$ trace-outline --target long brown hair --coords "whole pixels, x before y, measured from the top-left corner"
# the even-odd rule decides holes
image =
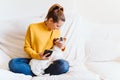
[[[47,20],[51,18],[53,19],[53,22],[58,22],[60,20],[65,21],[64,11],[63,7],[58,4],[55,4],[51,6],[47,14],[46,19]]]

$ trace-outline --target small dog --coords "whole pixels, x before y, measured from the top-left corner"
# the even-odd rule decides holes
[[[56,75],[68,72],[69,68],[69,64],[68,61],[65,60],[62,54],[62,52],[66,49],[63,48],[62,50],[58,47],[55,45],[55,42],[58,40],[62,42],[65,42],[66,40],[66,38],[65,38],[59,37],[61,38],[57,38],[53,40],[53,44],[54,44],[53,48],[49,50],[45,50],[44,53],[45,54],[49,53],[51,54],[47,56],[50,56],[50,59],[48,60],[42,60],[32,59],[29,64],[30,64],[31,69],[34,74],[37,75],[41,75],[45,74]]]

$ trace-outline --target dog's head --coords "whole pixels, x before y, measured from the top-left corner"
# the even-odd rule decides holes
[[[66,38],[62,37],[58,37],[60,38],[56,38],[53,40],[53,44],[56,45],[56,41],[60,41],[61,43],[65,44],[66,40]],[[60,50],[64,51],[65,49],[65,47]]]
[[[65,42],[66,40],[66,38],[62,37],[58,37],[60,38],[55,38],[53,41],[54,46],[55,44],[55,42],[58,41]]]

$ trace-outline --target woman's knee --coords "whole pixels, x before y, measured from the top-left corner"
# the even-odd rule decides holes
[[[22,64],[29,64],[29,59],[25,58],[14,58],[10,60],[9,63],[9,67],[11,68],[19,65],[20,66]]]
[[[52,64],[47,68],[45,69],[45,73],[50,73],[50,75],[57,75],[65,73],[69,71],[69,65],[68,61],[61,59],[54,61],[53,64]]]
[[[32,74],[29,64],[30,59],[24,58],[15,58],[11,60],[10,59],[9,66],[10,71],[17,73],[22,73],[28,75],[32,75]]]
[[[57,60],[53,63],[57,66],[55,67],[58,67],[58,72],[64,73],[68,72],[69,68],[69,64],[68,61],[61,59]]]

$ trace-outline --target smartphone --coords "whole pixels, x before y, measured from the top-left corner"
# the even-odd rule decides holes
[[[54,51],[50,50],[45,50],[43,54],[44,55],[50,53],[50,54],[45,57],[49,57],[52,53]]]

